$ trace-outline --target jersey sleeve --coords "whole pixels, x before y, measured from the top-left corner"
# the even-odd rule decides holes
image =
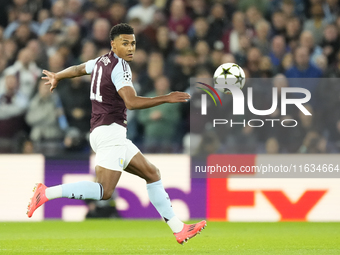
[[[132,75],[130,67],[126,61],[121,59],[119,59],[119,61],[115,67],[113,69],[111,75],[111,79],[116,88],[117,92],[118,90],[125,86],[129,86],[133,87],[132,80]]]
[[[98,58],[87,61],[85,65],[86,72],[87,74],[91,74],[97,61],[99,58],[98,56]]]

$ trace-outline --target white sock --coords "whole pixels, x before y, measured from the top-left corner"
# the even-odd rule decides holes
[[[101,184],[93,182],[87,181],[80,181],[82,182],[71,183],[54,186],[46,189],[46,196],[49,200],[62,197],[65,197],[73,199],[78,199],[82,200],[87,199],[100,200],[102,197],[103,193],[103,189]]]
[[[170,219],[167,223],[174,233],[178,233],[178,232],[182,231],[183,227],[184,227],[184,223],[181,221],[175,216],[174,217]]]
[[[159,181],[148,184],[147,185],[147,189],[149,197],[149,198],[151,202],[159,213],[164,219],[168,224],[172,231],[176,233],[181,231],[184,225],[184,223],[179,220],[175,215],[168,195],[164,189],[164,188],[160,179]],[[171,219],[171,223],[169,225],[169,223]]]
[[[56,185],[58,186],[53,186],[46,189],[45,194],[48,199],[48,200],[52,200],[53,199],[62,197],[62,189],[61,185]]]

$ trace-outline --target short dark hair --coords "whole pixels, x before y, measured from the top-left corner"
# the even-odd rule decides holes
[[[122,34],[134,34],[134,30],[129,24],[125,23],[121,23],[112,27],[110,33],[110,39],[111,41],[115,39],[118,36]]]

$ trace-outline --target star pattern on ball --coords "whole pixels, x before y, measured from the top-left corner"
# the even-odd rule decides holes
[[[224,75],[224,78],[227,79],[227,75],[229,74],[232,75],[232,73],[230,71],[231,67],[226,69],[224,68],[221,69],[223,70],[222,73],[219,75]]]
[[[245,79],[241,74],[241,72],[239,75],[235,75],[236,79],[237,79],[235,84],[240,83],[241,86],[244,79]]]

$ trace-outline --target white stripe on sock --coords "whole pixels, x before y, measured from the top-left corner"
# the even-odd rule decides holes
[[[49,200],[62,197],[62,189],[61,185],[57,185],[57,186],[50,187],[46,189],[45,194],[46,196]]]
[[[178,232],[182,231],[183,227],[184,227],[184,223],[181,221],[175,216],[171,218],[167,223],[174,233],[178,233]]]

